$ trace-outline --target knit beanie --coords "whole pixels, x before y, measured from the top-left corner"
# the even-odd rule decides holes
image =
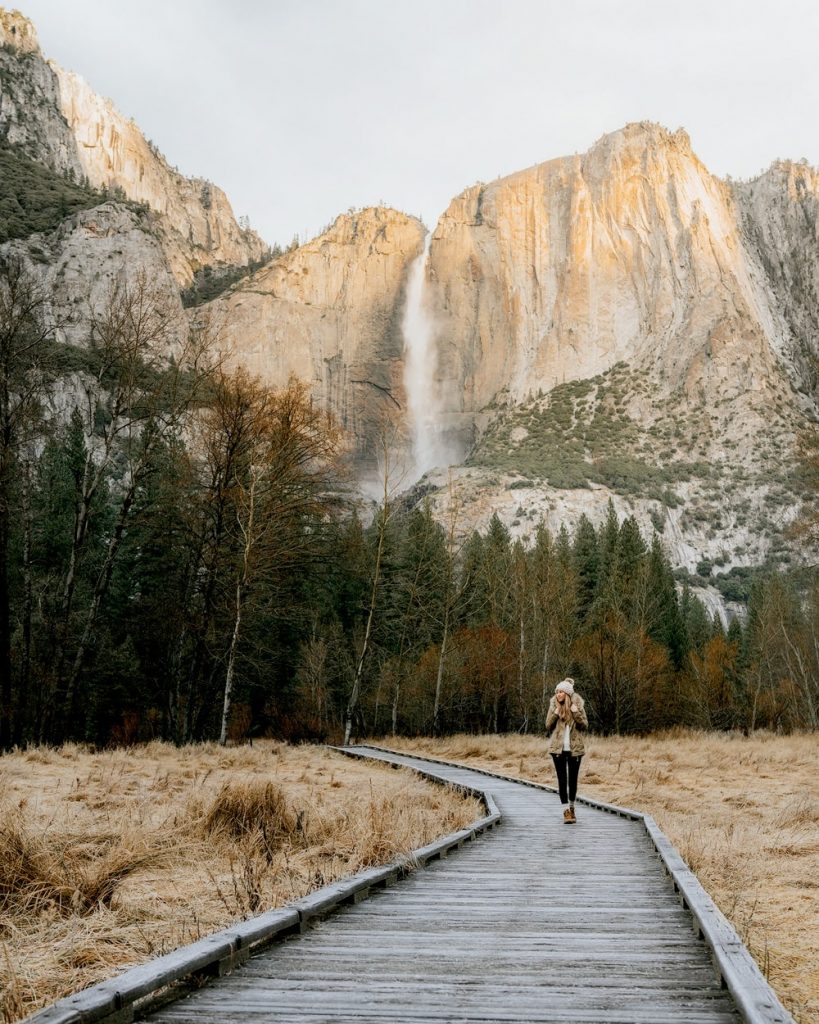
[[[556,692],[561,691],[565,692],[570,695],[574,695],[574,689],[573,680],[570,678],[566,678],[557,684],[555,690]]]

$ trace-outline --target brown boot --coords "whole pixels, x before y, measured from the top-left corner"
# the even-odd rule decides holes
[[[570,805],[569,810],[570,819],[568,823],[576,823],[577,820],[574,807]]]
[[[568,808],[566,808],[563,815],[564,823],[568,824],[573,822],[573,816],[571,810]]]

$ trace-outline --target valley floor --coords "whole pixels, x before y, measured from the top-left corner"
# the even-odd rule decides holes
[[[253,747],[226,749],[213,745],[178,748],[161,744],[95,753],[76,746],[32,750],[0,757],[0,1022],[12,1022],[63,996],[213,932],[231,922],[292,901],[325,884],[368,866],[384,863],[482,816],[481,805],[406,773],[355,761],[321,747],[259,742]]]
[[[580,778],[580,794],[650,813],[671,839],[708,892],[735,927],[786,1006],[802,1024],[819,1019],[819,741],[815,733],[787,736],[704,733],[676,731],[647,737],[588,737]],[[384,746],[481,766],[496,772],[554,785],[554,771],[542,736],[503,735],[456,736],[443,739],[387,737]],[[556,798],[554,814],[561,814]]]

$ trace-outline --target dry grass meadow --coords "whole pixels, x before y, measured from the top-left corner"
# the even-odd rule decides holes
[[[676,846],[703,885],[742,937],[784,1003],[802,1024],[819,1020],[819,737],[815,734],[787,736],[702,733],[679,731],[647,738],[589,737],[581,771],[579,793],[650,813]],[[459,736],[438,740],[383,739],[384,745],[478,765],[500,773],[554,784],[554,772],[542,737],[507,735],[503,736]]]
[[[0,1021],[11,1022],[64,995],[199,938],[233,921],[283,904],[364,867],[386,862],[482,816],[479,803],[409,774],[354,761],[320,747],[259,743],[252,748],[225,749],[211,745],[179,749],[157,743],[142,747],[96,753],[75,746],[15,753],[0,758]]]

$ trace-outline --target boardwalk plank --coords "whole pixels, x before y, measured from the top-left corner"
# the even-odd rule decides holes
[[[476,1008],[467,1015],[453,1016],[450,1011],[435,1008],[422,1017],[413,1017],[403,1008],[358,1011],[352,1008],[341,1018],[337,1014],[307,1009],[292,1013],[271,1008],[266,1010],[221,1012],[217,1018],[222,1024],[241,1024],[247,1020],[261,1021],[274,1020],[279,1024],[336,1024],[341,1019],[349,1021],[419,1021],[438,1022],[467,1021],[471,1024],[678,1024],[682,1019],[688,1024],[736,1024],[737,1017],[734,1012],[721,1013],[710,1009],[703,1013],[689,1012],[683,1018],[676,1012],[667,1013],[653,1008],[644,1012],[634,1012],[630,1009],[614,1009],[603,1018],[598,1010],[563,1010],[540,1011],[522,1016],[512,1013],[503,1015],[491,1014]],[[175,1024],[202,1024],[202,1015],[189,1011],[187,1015],[180,1015],[174,1018]]]

